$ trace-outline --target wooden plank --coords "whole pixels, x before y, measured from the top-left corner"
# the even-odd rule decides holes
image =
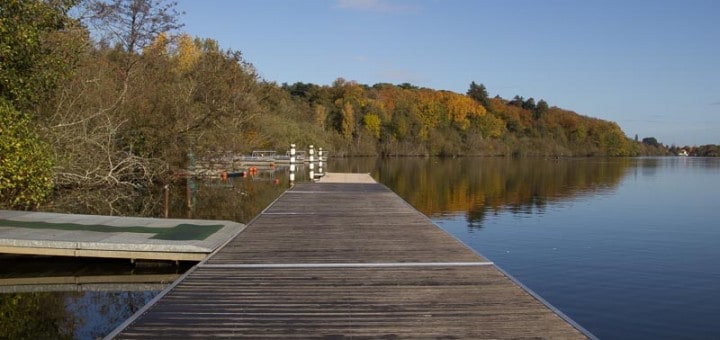
[[[188,337],[233,336],[244,338],[282,338],[301,335],[308,337],[435,338],[537,337],[556,338],[585,338],[582,334],[515,284],[511,284],[495,267],[475,267],[385,268],[347,268],[241,269],[201,268],[197,270],[154,306],[149,313],[120,335],[119,339]]]
[[[468,248],[461,245],[452,237],[432,224],[428,218],[414,209],[384,186],[377,184],[334,184],[299,184],[269,208],[242,233],[211,258],[206,263],[256,263],[401,262],[460,262],[487,261]]]

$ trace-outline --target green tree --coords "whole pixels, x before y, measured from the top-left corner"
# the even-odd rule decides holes
[[[52,156],[49,148],[38,136],[33,129],[29,118],[14,108],[8,101],[0,98],[0,206],[25,209],[34,207],[44,200],[52,191],[52,179],[53,169]]]
[[[510,105],[515,106],[522,107],[525,102],[524,97],[517,95],[513,97],[514,98],[507,103]]]
[[[74,2],[66,0],[50,1],[31,0],[25,1],[0,0],[0,77],[0,194],[0,206],[27,209],[39,205],[52,191],[52,153],[35,131],[35,115],[31,114],[45,98],[49,98],[58,81],[70,74],[76,60],[76,50],[82,47],[84,34],[66,14]]]
[[[473,81],[472,81],[466,95],[475,100],[486,108],[489,108],[489,97],[486,88],[483,84],[477,84]]]
[[[533,115],[534,119],[537,120],[539,119],[548,112],[549,108],[547,102],[542,99],[538,101],[537,105],[534,110]]]
[[[483,137],[490,138],[498,138],[502,136],[506,131],[505,122],[498,118],[493,115],[487,114],[476,118],[477,125]]]
[[[645,144],[653,146],[658,146],[660,145],[656,138],[654,137],[647,137],[642,139],[642,143]]]
[[[522,108],[533,111],[536,107],[536,104],[534,98],[530,97],[522,103]]]
[[[53,89],[57,81],[68,73],[75,60],[75,49],[79,46],[77,38],[73,42],[66,37],[78,35],[78,30],[73,20],[65,14],[75,1],[69,0],[46,1],[36,0],[19,1],[15,0],[0,0],[0,97],[6,98],[14,106],[24,112],[30,108]]]

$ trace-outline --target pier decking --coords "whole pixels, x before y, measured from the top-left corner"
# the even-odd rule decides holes
[[[15,254],[60,256],[116,258],[183,261],[201,261],[231,237],[242,230],[245,226],[236,222],[223,221],[168,219],[64,214],[0,210],[0,253]]]
[[[255,339],[262,338],[362,338],[407,339],[430,338],[456,339],[541,337],[570,339],[592,337],[581,328],[565,318],[505,275],[491,263],[457,241],[387,188],[375,182],[367,175],[327,174],[321,183],[301,183],[285,193],[233,239],[182,277],[108,337],[121,339],[230,337]]]

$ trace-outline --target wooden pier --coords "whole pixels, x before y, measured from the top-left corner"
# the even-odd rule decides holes
[[[120,339],[229,337],[234,338],[315,338],[332,339],[355,338],[409,339],[430,338],[436,339],[519,338],[593,338],[590,334],[511,279],[489,262],[453,238],[387,188],[375,182],[367,175],[328,174],[322,179],[327,183],[299,183],[285,193],[229,242],[188,272],[107,337]]]

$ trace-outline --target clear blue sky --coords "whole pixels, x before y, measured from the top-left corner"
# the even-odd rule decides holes
[[[241,51],[246,59],[254,65],[265,80],[292,83],[299,81],[327,85],[339,77],[371,85],[379,82],[398,83],[408,82],[419,86],[465,93],[471,81],[485,84],[491,96],[498,95],[509,99],[516,95],[546,100],[549,104],[590,116],[617,122],[629,137],[656,137],[661,143],[683,145],[720,144],[720,1],[711,0],[399,0],[181,0],[177,7],[183,11],[184,31],[192,35],[217,40],[223,48]]]

